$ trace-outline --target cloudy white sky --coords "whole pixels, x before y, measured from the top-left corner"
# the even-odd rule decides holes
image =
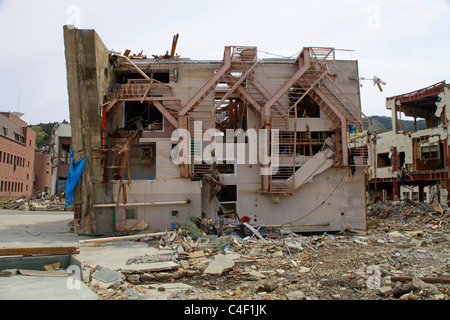
[[[361,96],[363,112],[367,115],[389,115],[385,108],[385,97],[409,92],[445,80],[450,81],[450,0],[419,1],[415,0],[378,1],[334,0],[303,1],[299,0],[211,0],[83,1],[48,0],[44,1],[0,0],[0,111],[18,111],[24,113],[23,119],[30,124],[69,120],[69,113],[63,38],[63,24],[73,24],[82,29],[95,29],[107,47],[122,52],[127,49],[137,52],[143,50],[146,55],[163,54],[171,48],[173,35],[180,33],[177,49],[179,56],[195,59],[221,59],[225,45],[242,45],[257,46],[259,50],[289,57],[298,52],[305,46],[322,46],[353,50],[338,52],[338,58],[358,60],[360,76],[367,78],[380,77],[386,84],[381,92],[369,81],[362,81]],[[259,58],[272,56],[261,52]]]

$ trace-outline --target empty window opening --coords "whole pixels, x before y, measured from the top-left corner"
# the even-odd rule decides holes
[[[398,155],[398,160],[399,166],[400,168],[404,166],[405,162],[405,152],[399,152]]]
[[[138,101],[126,101],[125,104],[125,119],[124,127],[130,130],[157,131],[163,131],[164,127],[164,120],[163,116],[159,110],[152,104],[146,103],[141,103]]]
[[[381,153],[377,154],[377,167],[379,168],[392,166],[392,162],[390,157],[390,153]]]
[[[170,75],[169,71],[163,71],[165,72],[146,73],[147,76],[156,80],[163,83],[169,83],[170,81]],[[118,75],[117,78],[119,82],[119,83],[124,84],[128,82],[128,80],[139,79],[143,79],[142,75],[138,73],[128,73],[130,74],[122,75]]]
[[[307,94],[296,106],[297,112],[297,118],[320,118],[320,108],[318,104]],[[289,95],[289,106],[292,107],[298,100],[302,95],[302,91],[297,88],[291,88]],[[295,108],[289,111],[291,117],[295,116]]]
[[[321,150],[324,144],[326,138],[329,132],[311,132],[307,131],[305,132],[297,132],[296,145],[296,154],[306,156],[312,156]],[[281,144],[281,138],[280,140],[280,146]],[[280,152],[281,154],[281,147]]]
[[[235,185],[227,185],[223,187],[222,187],[220,191],[217,195],[217,197],[221,205],[225,208],[226,212],[223,212],[227,218],[232,218],[234,213],[237,212],[237,186]]]
[[[70,144],[63,144],[61,145],[60,162],[62,164],[70,164],[71,160],[70,153]]]
[[[224,100],[222,105],[216,109],[215,118],[215,127],[219,130],[225,134],[227,129],[237,130],[241,129],[245,132],[247,129],[247,106],[241,99],[237,98],[229,98]],[[215,105],[221,101],[221,96],[220,92],[216,92]],[[245,142],[240,140],[240,137],[235,136],[234,138],[235,142]],[[244,141],[247,141],[246,137]]]

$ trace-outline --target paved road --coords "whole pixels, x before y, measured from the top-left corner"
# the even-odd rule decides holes
[[[74,246],[79,245],[78,241],[87,238],[78,235],[71,232],[68,224],[73,218],[73,212],[69,211],[60,211],[56,212],[50,211],[43,212],[37,211],[7,210],[0,210],[0,247],[21,247],[54,246]]]

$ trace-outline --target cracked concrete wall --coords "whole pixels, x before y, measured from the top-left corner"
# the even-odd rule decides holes
[[[67,84],[69,96],[70,117],[72,129],[72,141],[74,152],[74,162],[87,157],[85,169],[74,194],[74,204],[75,210],[79,210],[83,221],[83,227],[79,229],[75,223],[76,232],[83,233],[108,232],[113,228],[111,221],[112,217],[105,209],[94,209],[92,204],[112,201],[111,191],[109,185],[101,185],[102,176],[101,155],[97,150],[101,150],[101,123],[100,106],[115,80],[113,71],[108,59],[108,50],[94,30],[81,30],[64,26],[64,36],[67,77]]]

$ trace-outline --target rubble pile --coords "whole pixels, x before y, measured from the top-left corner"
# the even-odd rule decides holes
[[[32,211],[66,211],[66,202],[64,192],[62,192],[54,196],[50,196],[44,193],[37,193],[30,197],[22,199],[14,199],[2,202],[0,202],[0,208],[3,209],[15,210]]]
[[[174,230],[157,239],[145,239],[149,245],[160,250],[161,254],[136,257],[126,262],[131,269],[114,271],[115,280],[100,284],[94,276],[102,267],[87,267],[88,284],[102,299],[109,300],[119,299],[212,300],[222,299],[279,300],[358,300],[362,299],[429,300],[449,300],[450,276],[450,255],[448,226],[449,218],[447,211],[436,210],[432,205],[407,201],[374,204],[368,208],[368,223],[370,227],[367,231],[347,230],[336,233],[298,234],[282,227],[257,231],[262,238],[251,232],[246,235],[242,224],[235,225],[221,236],[216,233],[208,234],[205,230],[214,230],[210,227],[211,221],[194,221],[178,224]],[[138,268],[144,262],[155,262],[155,268],[144,270]],[[168,263],[167,268],[160,264]],[[254,225],[255,232],[258,226]]]

